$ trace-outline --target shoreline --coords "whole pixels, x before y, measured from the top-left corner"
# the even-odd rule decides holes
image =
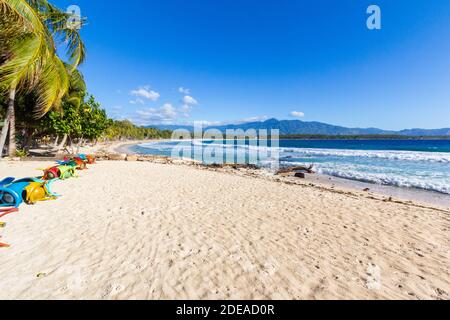
[[[386,185],[380,185],[372,183],[347,179],[317,173],[313,175],[306,175],[305,183],[315,183],[332,189],[337,188],[347,191],[358,192],[369,188],[368,196],[392,197],[401,201],[412,201],[421,205],[429,205],[438,207],[446,210],[450,210],[450,195],[428,190],[413,188],[408,188]],[[150,154],[141,154],[133,151],[129,148],[146,142],[151,142],[160,141],[158,142],[168,141],[166,140],[149,140],[134,142],[129,142],[119,143],[109,149],[112,151],[118,153],[130,155],[150,156]],[[302,181],[294,178],[275,177],[281,181]],[[179,159],[187,164],[193,163],[191,159]],[[266,177],[264,173],[260,175]],[[259,169],[265,171],[264,169]]]

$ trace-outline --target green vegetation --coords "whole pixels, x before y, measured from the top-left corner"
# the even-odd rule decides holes
[[[5,124],[2,129],[0,141],[0,150],[2,150],[8,133],[9,133],[9,154],[13,157],[16,153],[16,127],[15,106],[19,94],[34,93],[35,99],[32,111],[37,119],[52,109],[59,109],[63,98],[68,92],[70,73],[74,70],[83,62],[85,55],[84,45],[77,29],[68,28],[69,15],[58,9],[48,2],[43,0],[0,0],[0,22],[1,56],[5,60],[1,61],[0,72],[0,85],[8,97],[8,105],[5,117]],[[66,65],[57,54],[56,47],[65,44],[70,65]],[[58,42],[58,38],[64,40]]]
[[[67,144],[71,145],[75,142],[80,145],[87,141],[96,142],[102,139],[136,139],[169,137],[169,132],[137,127],[126,121],[114,121],[108,118],[106,113],[92,95],[88,95],[86,85],[82,75],[77,68],[85,59],[85,48],[78,28],[73,28],[69,20],[71,16],[60,10],[46,0],[0,0],[0,135],[0,158],[6,145],[9,156],[18,156],[17,143],[21,147],[19,155],[27,154],[28,150],[39,142],[53,142],[55,151],[60,150]],[[58,57],[56,48],[66,47],[67,62]],[[78,27],[82,27],[83,19]]]
[[[58,149],[62,148],[68,137],[70,142],[77,138],[78,144],[82,144],[85,139],[93,141],[97,141],[105,132],[112,122],[107,116],[105,111],[101,109],[99,104],[92,95],[78,104],[69,102],[67,100],[63,102],[63,112],[53,111],[49,113],[42,119],[41,124],[42,131],[46,131],[47,134],[59,137],[63,135],[63,139]]]
[[[113,121],[106,131],[105,136],[109,139],[115,140],[132,139],[151,139],[160,138],[167,139],[171,137],[172,132],[167,130],[162,131],[154,128],[150,128],[140,127],[136,126],[127,120],[122,121]]]

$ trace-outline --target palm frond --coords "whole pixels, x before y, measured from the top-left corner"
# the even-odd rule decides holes
[[[85,58],[85,47],[80,35],[79,30],[71,28],[68,23],[71,16],[52,5],[45,0],[0,0],[1,26],[0,39],[9,39],[0,58],[0,86],[5,88],[18,87],[36,91],[38,96],[34,110],[36,118],[46,114],[51,108],[60,109],[63,97],[67,95],[70,88],[74,95],[67,98],[83,97],[86,87],[83,77],[76,69],[78,65],[82,63]],[[66,65],[57,55],[55,41],[59,36],[65,43],[70,65]]]
[[[73,106],[77,108],[81,105],[81,98],[77,97],[71,97],[67,99],[67,102],[71,104]]]
[[[49,36],[47,29],[43,23],[38,13],[27,1],[23,0],[0,0],[0,12],[3,14],[12,14],[18,19],[34,34],[48,38]],[[16,26],[12,26],[13,28]]]
[[[72,92],[78,94],[82,94],[87,91],[86,84],[84,78],[82,74],[79,70],[74,70],[74,71],[70,73],[70,81],[69,88],[70,92]]]
[[[47,48],[41,37],[37,37],[29,34],[16,40],[10,49],[10,58],[4,64],[0,66],[0,85],[7,87],[16,86],[22,83],[26,83],[31,84],[35,83],[41,65],[43,60],[43,57],[48,55]]]
[[[68,45],[67,46],[67,52],[69,56],[71,64],[73,69],[75,69],[84,62],[86,55],[86,49],[84,44],[79,33],[69,29],[65,29],[66,40]]]
[[[35,117],[40,118],[53,108],[57,110],[60,109],[62,97],[67,93],[69,86],[69,79],[66,68],[61,60],[57,56],[52,60],[48,60],[44,66],[40,78],[40,80],[36,87],[38,93],[38,97],[35,108]]]
[[[72,66],[72,70],[76,69],[85,60],[86,50],[78,28],[70,27],[70,19],[72,19],[72,15],[62,11],[56,7],[45,1],[47,4],[45,9],[41,9],[42,18],[55,37],[60,38],[64,41],[69,59]],[[79,28],[82,27],[85,20],[80,17],[81,21],[80,22]],[[33,0],[37,2],[41,2],[44,0]]]

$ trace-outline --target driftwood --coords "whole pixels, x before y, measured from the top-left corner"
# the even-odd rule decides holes
[[[127,155],[126,157],[126,161],[129,162],[134,162],[138,161],[138,156],[136,155]]]
[[[109,154],[108,156],[108,160],[117,161],[122,161],[126,160],[127,156],[127,154]]]
[[[313,171],[314,165],[310,165],[309,167],[303,166],[288,167],[286,168],[281,169],[275,174],[280,175],[284,175],[294,173],[305,173],[314,174],[315,172]]]
[[[163,164],[167,164],[172,162],[171,158],[166,156],[152,155],[138,155],[137,161],[142,162],[149,162]]]
[[[219,164],[215,163],[213,164],[206,164],[205,166],[209,168],[221,169],[222,168],[231,168],[236,170],[241,169],[246,169],[257,170],[260,168],[256,165],[252,164],[237,164],[233,163]]]
[[[306,174],[302,172],[297,172],[296,174],[295,172],[295,177],[298,178],[304,179],[306,178]]]

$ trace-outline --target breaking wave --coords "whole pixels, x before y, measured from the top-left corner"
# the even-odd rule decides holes
[[[282,165],[314,164],[318,173],[352,180],[399,187],[416,188],[450,194],[450,153],[442,152],[408,151],[376,150],[326,149],[287,147],[271,147],[252,145],[221,144],[208,141],[195,140],[184,142],[190,145],[204,148],[209,147],[222,147],[226,149],[234,148],[237,153],[259,152],[265,155],[261,158],[262,166],[274,158],[279,158]],[[178,145],[180,141],[154,142],[138,146],[149,153],[170,154],[174,147]]]

